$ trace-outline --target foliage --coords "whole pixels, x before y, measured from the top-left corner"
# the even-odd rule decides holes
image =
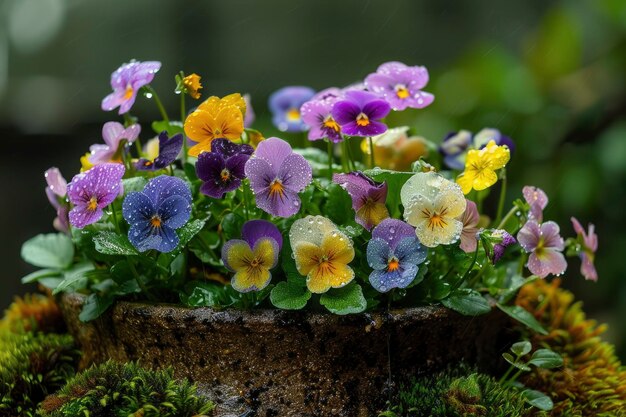
[[[121,364],[109,361],[81,372],[71,379],[56,393],[47,397],[41,405],[40,412],[43,417],[63,417],[88,416],[92,417],[131,416],[196,417],[210,414],[214,407],[212,403],[199,395],[195,386],[185,380],[174,380],[172,369],[153,371],[147,370],[134,363]]]
[[[555,280],[551,283],[539,280],[522,288],[516,300],[516,304],[531,312],[538,321],[550,331],[547,335],[532,333],[529,338],[535,346],[548,346],[563,357],[563,368],[550,370],[536,368],[522,379],[525,385],[546,393],[551,397],[555,406],[551,413],[536,413],[540,415],[561,416],[582,416],[591,415],[603,417],[626,415],[626,370],[616,356],[612,345],[601,340],[600,335],[606,331],[606,325],[598,325],[595,321],[587,319],[580,302],[576,302],[572,293],[560,288],[560,280]]]

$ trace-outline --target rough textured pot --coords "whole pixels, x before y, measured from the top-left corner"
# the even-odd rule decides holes
[[[83,365],[112,359],[121,361],[138,360],[145,365],[155,367],[173,366],[176,374],[210,386],[232,386],[244,397],[257,416],[375,416],[383,407],[389,392],[389,378],[396,380],[441,368],[462,359],[492,369],[501,351],[509,342],[508,319],[497,311],[478,317],[465,317],[443,308],[426,307],[371,314],[337,316],[328,314],[267,310],[247,312],[239,311],[216,311],[209,308],[188,309],[178,306],[120,302],[99,319],[89,323],[82,323],[77,319],[84,299],[77,295],[64,295],[60,303],[69,328],[84,350]]]

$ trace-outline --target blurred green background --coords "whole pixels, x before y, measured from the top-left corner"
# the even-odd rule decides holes
[[[527,183],[544,188],[551,199],[545,216],[559,222],[564,235],[573,237],[569,217],[596,224],[601,244],[596,262],[600,277],[599,283],[585,282],[579,274],[579,260],[572,260],[563,282],[584,302],[591,317],[611,324],[608,336],[626,359],[626,279],[621,276],[626,245],[626,0],[546,1],[542,0],[334,1],[245,1],[65,0],[1,0],[0,5],[0,228],[0,261],[4,269],[0,281],[0,308],[5,308],[13,296],[26,290],[18,280],[32,269],[19,258],[20,243],[35,234],[52,230],[53,211],[44,194],[43,170],[55,164],[70,178],[79,168],[78,159],[92,143],[101,141],[101,124],[118,116],[100,111],[100,100],[110,92],[109,73],[130,59],[163,61],[163,66],[153,84],[174,115],[177,108],[173,77],[178,70],[202,74],[205,94],[250,93],[260,126],[267,137],[278,133],[270,126],[266,100],[272,91],[289,84],[309,85],[316,89],[358,82],[384,61],[395,60],[428,67],[432,78],[426,90],[435,94],[435,103],[427,109],[402,113],[403,120],[428,139],[439,142],[447,132],[463,128],[476,132],[483,127],[496,127],[516,141],[518,150],[509,166],[511,198]],[[140,99],[132,112],[144,120],[158,117],[153,103]],[[147,125],[141,137],[149,137]]]

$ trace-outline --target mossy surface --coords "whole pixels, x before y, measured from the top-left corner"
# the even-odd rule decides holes
[[[516,303],[532,313],[539,322],[549,331],[549,335],[529,334],[533,346],[546,346],[563,356],[564,364],[562,368],[549,370],[536,368],[523,379],[525,385],[545,393],[551,397],[554,402],[554,409],[550,412],[536,412],[540,416],[581,416],[614,417],[626,416],[626,371],[614,352],[614,346],[601,340],[601,335],[606,329],[606,325],[598,325],[595,321],[587,319],[580,302],[575,302],[573,293],[560,288],[560,280],[555,280],[550,283],[543,280],[539,280],[523,287],[518,295]]]
[[[27,294],[23,297],[15,297],[14,301],[5,312],[4,316],[0,321],[0,331],[5,330],[15,333],[24,333],[37,331],[47,333],[66,333],[66,327],[60,310],[53,298],[46,295],[38,294]]]
[[[459,366],[434,375],[429,375],[414,379],[401,385],[393,406],[390,410],[380,415],[388,417],[516,417],[529,415],[529,407],[516,389],[503,387],[491,376],[479,373],[465,366]]]
[[[214,404],[198,394],[196,387],[185,380],[174,380],[172,370],[149,371],[133,363],[121,364],[113,362],[106,363],[92,367],[76,375],[57,393],[47,397],[39,409],[43,417],[110,417],[114,416],[125,417],[158,417],[186,417],[210,415],[214,408]]]

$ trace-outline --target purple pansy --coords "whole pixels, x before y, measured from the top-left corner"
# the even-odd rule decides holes
[[[434,101],[434,95],[420,90],[429,82],[429,75],[427,69],[422,66],[406,66],[405,64],[397,62],[390,62],[381,65],[376,72],[367,76],[365,82],[368,89],[386,100],[394,110],[403,110],[408,107],[421,109],[429,105]]]
[[[161,63],[156,61],[149,61],[145,62],[131,61],[130,63],[124,64],[117,69],[111,76],[111,86],[114,91],[103,99],[101,106],[103,111],[111,111],[119,106],[119,114],[123,114],[128,112],[134,104],[137,94],[140,88],[150,83],[161,66]]]
[[[535,220],[539,223],[541,223],[543,219],[543,211],[548,203],[548,198],[545,192],[539,188],[532,186],[524,186],[522,191],[525,201],[529,204],[530,208],[529,215],[529,219]]]
[[[563,274],[567,267],[567,263],[562,253],[564,246],[564,242],[559,233],[559,226],[554,222],[550,221],[540,224],[533,220],[529,220],[522,228],[517,235],[518,242],[527,253],[530,253],[527,266],[531,273],[543,278],[550,274],[558,275]]]
[[[136,249],[142,252],[152,249],[162,252],[170,252],[178,246],[179,238],[175,230],[185,225],[190,218],[192,197],[189,187],[182,179],[165,175],[161,175],[150,180],[141,192],[133,192],[127,195],[123,203],[123,216],[130,226],[128,237],[130,241]]]
[[[502,229],[496,229],[491,231],[490,236],[495,242],[492,252],[488,255],[493,265],[494,264],[499,261],[504,254],[507,247],[511,246],[517,242],[515,238],[510,234],[506,231]]]
[[[109,163],[105,163],[94,167],[83,173],[74,176],[67,188],[67,193],[70,201],[74,206],[69,213],[69,220],[72,226],[81,229],[90,224],[97,222],[103,216],[103,208],[111,204],[120,193],[122,185],[121,181],[125,171],[123,164]]]
[[[347,191],[351,197],[352,201],[352,207],[355,211],[355,220],[366,229],[369,230],[390,216],[386,204],[386,200],[388,189],[386,182],[380,183],[375,182],[361,172],[352,172],[345,174],[333,174],[333,181],[339,185]]]
[[[345,135],[354,136],[370,137],[382,134],[387,130],[387,126],[380,121],[389,113],[391,109],[388,103],[374,94],[369,92],[357,90],[345,91],[345,98],[338,101],[334,104],[331,114],[333,118],[340,126],[342,131]]]
[[[303,121],[300,113],[300,109],[303,104],[311,99],[314,95],[315,91],[309,87],[299,86],[290,86],[279,89],[269,97],[269,107],[273,115],[272,122],[280,131],[295,132],[302,132],[306,130],[307,126]]]
[[[198,176],[203,182],[200,191],[206,195],[215,198],[222,198],[225,193],[232,191],[238,188],[245,177],[245,165],[254,150],[250,145],[238,145],[226,139],[218,138],[211,143],[211,152],[204,152],[199,155],[196,165],[196,172]]]
[[[492,139],[498,145],[507,145],[512,154],[516,146],[511,138],[502,134],[499,130],[491,128],[484,128],[475,135],[466,130],[462,130],[450,133],[445,137],[439,149],[444,158],[444,162],[450,169],[463,170],[465,167],[465,161],[467,153],[470,149],[483,149]]]
[[[118,153],[120,144],[124,139],[129,143],[133,143],[139,135],[141,128],[139,124],[134,124],[126,128],[121,123],[115,122],[108,122],[103,125],[102,131],[102,135],[105,145],[95,144],[90,147],[91,154],[89,157],[89,162],[95,165],[110,162],[122,162],[121,155]]]
[[[246,107],[246,112],[244,118],[244,127],[247,128],[251,127],[251,126],[254,122],[255,118],[255,114],[251,101],[251,96],[248,94],[244,94],[243,97]]]
[[[595,253],[598,247],[598,238],[595,232],[595,227],[592,223],[588,225],[588,232],[586,232],[580,223],[576,218],[572,217],[571,221],[577,236],[580,246],[578,253],[581,259],[581,273],[587,280],[598,281],[598,275],[594,263]]]
[[[48,186],[45,189],[46,194],[49,201],[56,211],[57,215],[53,222],[55,229],[61,232],[65,233],[69,232],[69,217],[68,219],[69,208],[66,201],[67,189],[67,182],[58,168],[52,167],[46,171],[44,175]]]
[[[253,157],[249,159],[245,166],[245,175],[249,178],[251,187],[255,194],[257,206],[268,213],[280,217],[289,217],[299,211],[301,203],[298,193],[312,182],[312,168],[302,155],[293,153],[291,146],[286,142],[278,138],[273,137],[260,142]]]
[[[370,267],[374,270],[369,277],[370,284],[379,292],[386,292],[394,288],[406,288],[415,278],[419,269],[418,265],[426,260],[427,250],[419,242],[415,235],[415,231],[412,226],[400,220],[394,219],[385,219],[372,231],[372,237],[367,246],[367,260]]]
[[[159,134],[158,139],[159,143],[158,150],[158,156],[153,160],[142,158],[134,165],[137,170],[150,171],[164,169],[175,161],[179,154],[183,144],[183,135],[179,133],[169,138],[167,132],[164,131]]]
[[[342,141],[341,129],[338,123],[332,117],[331,112],[333,105],[333,101],[328,99],[324,100],[312,100],[303,104],[300,111],[302,119],[310,128],[308,135],[308,140],[317,140],[326,138],[336,143]]]
[[[343,97],[343,91],[340,89],[335,87],[331,87],[317,92],[311,99],[311,101],[321,101],[319,100],[329,101],[333,103],[339,99]]]

